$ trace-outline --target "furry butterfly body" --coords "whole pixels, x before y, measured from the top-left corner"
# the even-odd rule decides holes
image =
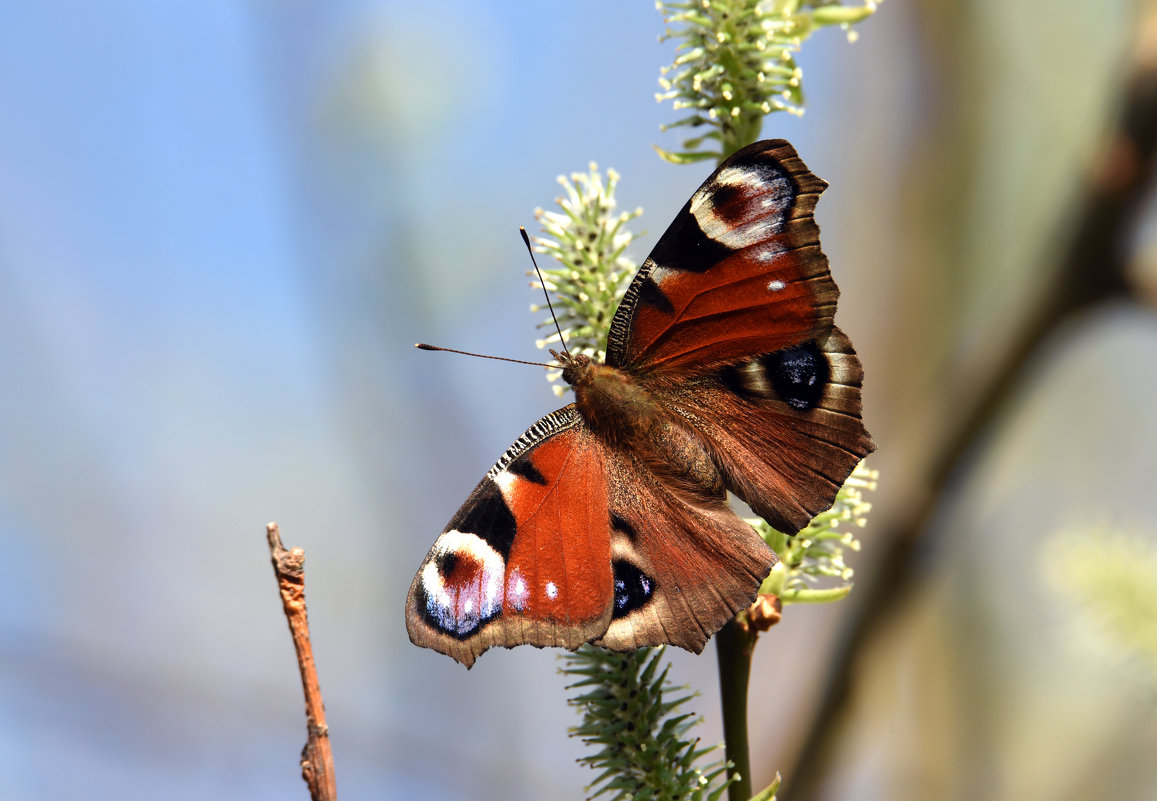
[[[874,445],[860,419],[861,367],[848,339],[832,324],[838,293],[822,253],[812,212],[825,184],[809,172],[788,142],[759,142],[734,154],[711,175],[681,210],[628,287],[609,328],[605,364],[580,355],[553,353],[575,394],[575,402],[542,418],[523,434],[494,465],[438,538],[411,585],[405,613],[410,639],[469,665],[493,645],[577,646],[588,641],[619,651],[668,642],[695,652],[737,611],[751,602],[777,557],[727,505],[728,490],[779,529],[794,533],[831,504],[844,479]]]

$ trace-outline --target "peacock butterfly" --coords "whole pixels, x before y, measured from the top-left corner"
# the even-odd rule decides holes
[[[722,163],[683,207],[635,276],[610,323],[604,364],[581,355],[553,353],[575,395],[574,402],[537,421],[502,455],[438,537],[412,583],[405,608],[411,642],[447,654],[468,667],[488,647],[527,644],[573,649],[588,641],[618,651],[668,642],[697,653],[730,617],[750,603],[778,558],[759,536],[728,507],[729,490],[779,530],[794,534],[828,506],[856,464],[875,447],[861,420],[861,367],[849,340],[832,322],[838,297],[812,212],[826,184],[809,171],[788,142],[773,139],[747,146]]]

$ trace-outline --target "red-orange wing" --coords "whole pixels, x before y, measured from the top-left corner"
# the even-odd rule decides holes
[[[607,364],[638,374],[704,372],[718,366],[790,347],[826,334],[832,325],[838,294],[819,244],[819,230],[812,216],[817,199],[827,184],[808,171],[791,145],[782,140],[760,141],[739,151],[721,165],[693,195],[658,242],[629,287],[610,325],[607,347]]]
[[[526,644],[572,648],[604,634],[611,620],[613,600],[607,477],[603,449],[570,405],[547,416],[530,428],[488,473],[435,542],[412,583],[406,606],[407,629],[413,643],[443,652],[469,667],[488,647]]]

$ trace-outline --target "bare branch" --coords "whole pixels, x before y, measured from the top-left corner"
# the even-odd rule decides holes
[[[282,543],[277,522],[267,524],[267,536],[274,570],[297,656],[305,698],[308,738],[301,755],[302,776],[309,788],[312,801],[336,801],[336,783],[332,752],[325,716],[324,705],[317,677],[310,638],[304,588],[304,551],[298,547],[287,551]]]

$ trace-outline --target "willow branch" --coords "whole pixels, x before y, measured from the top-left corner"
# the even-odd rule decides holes
[[[285,614],[295,647],[304,691],[308,738],[301,755],[302,776],[309,788],[312,801],[336,801],[336,783],[332,752],[322,696],[317,676],[310,638],[304,588],[304,551],[298,547],[287,551],[282,544],[278,525],[272,522],[267,525],[267,535],[274,571],[278,584]]]
[[[723,729],[726,758],[731,764],[728,773],[736,778],[727,788],[729,801],[746,801],[753,796],[750,762],[747,715],[748,691],[752,656],[758,634],[740,621],[738,617],[729,620],[715,636],[722,708]]]
[[[1128,277],[1130,236],[1157,170],[1157,14],[1149,14],[1117,119],[1088,178],[1072,224],[1064,226],[1068,239],[1048,293],[1015,345],[1009,350],[974,408],[961,419],[933,462],[928,492],[918,499],[879,559],[881,570],[857,587],[854,618],[834,657],[833,667],[795,763],[785,773],[790,779],[780,799],[814,797],[832,764],[834,735],[850,696],[852,671],[859,654],[904,602],[913,583],[918,545],[949,484],[978,441],[1018,393],[1025,368],[1046,337],[1071,316],[1114,299],[1134,296]]]

